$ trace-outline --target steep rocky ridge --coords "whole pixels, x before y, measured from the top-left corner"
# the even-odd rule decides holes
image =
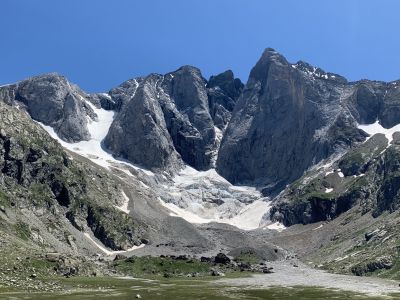
[[[175,172],[181,168],[183,162],[199,170],[206,170],[211,168],[218,144],[216,140],[216,130],[214,126],[214,119],[222,129],[228,121],[237,96],[240,92],[241,84],[239,80],[234,78],[232,72],[228,72],[211,79],[207,89],[207,82],[196,67],[185,66],[173,72],[163,75],[153,74],[145,78],[130,80],[110,91],[110,95],[114,102],[119,104],[119,112],[105,141],[105,146],[110,149],[113,153],[150,169],[156,168]],[[130,138],[133,142],[127,145],[125,134],[131,134]],[[143,153],[144,147],[148,153]],[[138,120],[133,122],[129,120]]]
[[[288,226],[299,223],[305,224],[333,219],[357,205],[361,206],[363,214],[369,213],[376,218],[386,211],[393,212],[399,208],[399,186],[397,182],[400,150],[397,138],[388,147],[388,139],[382,134],[376,134],[366,142],[351,150],[331,165],[314,169],[308,172],[301,178],[295,182],[276,198],[276,202],[270,213],[273,219],[279,220]]]
[[[0,93],[1,99],[7,103],[12,103],[24,106],[34,120],[41,122],[54,128],[58,135],[63,139],[70,142],[76,142],[82,140],[86,140],[90,138],[87,128],[87,116],[94,120],[96,116],[88,104],[83,99],[88,96],[75,85],[71,84],[66,78],[55,73],[51,73],[21,81],[13,85],[5,86],[0,89]]]
[[[301,177],[304,171],[324,159],[345,151],[365,139],[366,135],[357,128],[357,124],[372,123],[378,120],[386,128],[400,123],[397,82],[387,83],[363,80],[359,82],[348,83],[346,79],[336,74],[326,72],[301,61],[292,65],[281,55],[272,49],[267,49],[252,70],[248,81],[235,107],[231,121],[223,138],[217,161],[217,169],[219,173],[233,183],[251,182],[265,187],[264,192],[273,194],[279,192],[288,184]]]
[[[208,97],[210,113],[213,119],[215,126],[219,128],[220,130],[224,130],[226,126],[230,120],[232,112],[235,106],[236,102],[240,95],[242,91],[244,86],[242,82],[238,78],[234,78],[234,73],[230,70],[229,70],[215,76],[211,76],[207,84],[208,92]]]
[[[127,249],[135,245],[141,245],[140,239],[145,233],[145,224],[139,224],[113,207],[119,203],[122,197],[120,188],[115,181],[103,172],[97,172],[92,168],[75,160],[53,141],[43,129],[32,121],[24,112],[0,102],[0,163],[1,171],[0,176],[3,211],[6,216],[11,216],[20,211],[29,211],[33,214],[26,219],[22,218],[19,222],[27,223],[31,230],[38,230],[38,236],[46,236],[50,234],[40,224],[53,221],[54,235],[61,234],[61,240],[69,244],[65,239],[69,236],[73,237],[76,233],[63,234],[65,222],[69,222],[76,230],[83,232],[90,232],[104,244],[114,250]],[[43,233],[35,227],[44,229]]]

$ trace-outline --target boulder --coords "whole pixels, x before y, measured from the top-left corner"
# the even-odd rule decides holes
[[[214,261],[215,263],[219,264],[223,264],[225,265],[230,263],[231,261],[231,260],[226,254],[222,253],[219,253],[215,256]]]

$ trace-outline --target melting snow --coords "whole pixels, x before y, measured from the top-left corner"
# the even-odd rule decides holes
[[[170,215],[176,217],[180,217],[189,222],[194,223],[201,224],[214,222],[219,223],[229,224],[237,227],[244,230],[251,230],[259,228],[262,220],[263,215],[271,208],[271,203],[268,201],[257,200],[250,204],[246,206],[235,216],[231,218],[205,218],[201,217],[194,213],[181,208],[176,205],[172,203],[166,203],[159,198],[160,203],[171,211]]]
[[[138,246],[134,246],[126,250],[115,251],[111,251],[106,248],[102,245],[96,242],[88,233],[84,233],[84,236],[87,238],[102,251],[107,255],[110,256],[112,255],[125,253],[139,249],[144,247],[145,245],[146,244],[142,244]]]
[[[326,188],[325,193],[331,193],[333,190],[333,188]]]
[[[285,229],[287,228],[283,225],[283,224],[279,222],[275,222],[275,223],[270,224],[264,227],[263,229],[267,228],[268,229],[275,230],[279,232],[283,231]]]
[[[110,95],[107,93],[101,93],[101,95],[102,95],[109,99],[112,99]]]
[[[325,173],[325,176],[327,176],[334,173],[334,171],[329,171]]]
[[[366,175],[363,173],[358,175],[353,175],[354,178],[362,177]]]
[[[367,140],[374,135],[380,133],[385,135],[385,136],[388,140],[388,142],[389,146],[393,139],[393,133],[400,131],[400,124],[398,124],[388,129],[385,128],[380,124],[378,120],[375,123],[366,125],[358,125],[358,128],[366,132],[369,136]]]
[[[223,177],[217,173],[215,169],[210,169],[206,171],[198,171],[191,167],[188,166],[182,170],[178,175],[173,178],[174,183],[177,185],[191,185],[199,181],[210,180],[218,182],[229,186],[229,189],[245,192],[252,193],[253,196],[262,197],[260,191],[259,193],[255,187],[245,186],[237,186],[233,185]]]
[[[323,224],[322,224],[317,227],[311,230],[313,230],[314,231],[319,229],[323,227]]]
[[[126,165],[138,170],[139,169],[149,176],[153,176],[154,174],[147,170],[143,169],[121,160],[116,159],[109,153],[102,148],[102,143],[108,132],[114,117],[114,112],[96,108],[91,102],[85,101],[91,107],[98,117],[97,122],[88,117],[88,122],[87,127],[92,139],[88,141],[82,141],[75,143],[68,143],[59,138],[57,134],[52,127],[43,124],[37,121],[50,135],[51,137],[55,139],[65,148],[82,156],[86,157],[95,163],[105,168],[109,169],[112,164],[113,163]],[[129,175],[132,175],[128,171],[121,169]]]
[[[338,175],[339,177],[343,178],[344,176],[344,174],[340,171],[339,170]]]
[[[130,210],[128,208],[129,201],[129,197],[122,191],[122,195],[124,199],[123,205],[119,206],[114,205],[114,207],[123,212],[127,214],[129,214]]]

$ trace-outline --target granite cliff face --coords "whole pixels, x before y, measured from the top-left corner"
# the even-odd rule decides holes
[[[62,139],[69,142],[75,142],[83,140],[88,140],[90,137],[87,128],[87,116],[95,120],[96,116],[92,109],[84,99],[87,95],[75,85],[71,84],[65,77],[54,73],[40,76],[24,80],[13,85],[2,87],[0,91],[3,100],[7,103],[18,103],[24,106],[33,119],[53,128]]]
[[[176,71],[163,75],[153,74],[140,80],[130,80],[110,92],[111,97],[115,103],[123,103],[105,141],[105,146],[115,154],[150,169],[167,170],[173,172],[179,170],[185,163],[199,170],[206,170],[212,167],[212,163],[217,147],[215,121],[222,127],[228,122],[230,112],[233,108],[235,99],[240,91],[240,81],[234,78],[231,72],[211,80],[211,87],[207,89],[207,82],[196,67],[184,66]]]
[[[208,97],[210,113],[213,119],[215,126],[219,128],[220,130],[224,130],[226,126],[229,122],[231,117],[231,114],[235,106],[236,102],[240,95],[242,91],[244,86],[242,82],[237,78],[235,79],[232,70],[227,71],[215,76],[211,76],[211,77],[207,85],[208,91]]]
[[[268,193],[280,191],[289,183],[300,177],[308,168],[331,155],[345,151],[355,144],[364,140],[366,135],[356,127],[358,123],[372,123],[378,119],[384,127],[390,127],[400,122],[398,92],[394,85],[381,82],[365,81],[349,83],[342,77],[311,66],[301,61],[292,65],[281,55],[272,49],[267,49],[251,72],[249,79],[234,109],[232,118],[222,141],[217,163],[217,171],[231,182],[241,183],[250,182],[260,184],[265,187],[264,192]]]

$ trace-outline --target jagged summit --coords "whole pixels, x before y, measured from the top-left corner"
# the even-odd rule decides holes
[[[31,78],[14,85],[0,88],[6,102],[18,101],[26,106],[28,111],[34,119],[52,127],[66,141],[89,140],[88,121],[97,119],[90,105],[117,112],[104,144],[112,154],[151,169],[156,168],[176,173],[184,163],[199,170],[207,170],[216,165],[218,172],[230,181],[236,183],[249,183],[268,187],[266,191],[280,189],[300,176],[305,170],[316,162],[361,140],[364,136],[356,129],[356,124],[371,123],[378,119],[386,129],[398,123],[397,99],[398,91],[396,81],[390,84],[368,81],[349,83],[339,75],[327,72],[301,61],[291,65],[283,55],[271,48],[267,48],[251,71],[248,83],[244,86],[230,69],[212,77],[207,81],[197,67],[183,66],[164,75],[155,74],[128,80],[107,93],[87,94],[59,74],[51,73]],[[350,135],[342,136],[337,130],[349,130]]]

